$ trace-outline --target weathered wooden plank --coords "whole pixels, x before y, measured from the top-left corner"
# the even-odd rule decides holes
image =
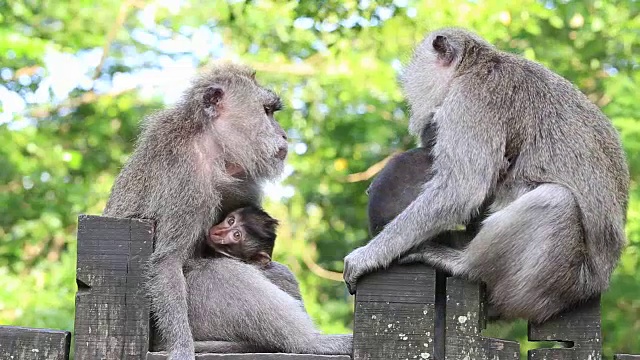
[[[299,354],[271,353],[257,353],[255,354],[196,354],[195,360],[351,360],[351,357],[344,355],[321,355]],[[166,353],[158,352],[148,352],[146,359],[149,360],[166,360]]]
[[[77,274],[78,292],[76,296],[75,337],[75,359],[142,359],[148,351],[149,339],[149,304],[143,288],[143,269],[153,250],[154,226],[151,220],[127,219],[79,215]]]
[[[557,341],[565,343],[571,347],[563,348],[545,348],[528,351],[528,360],[554,359],[561,360],[602,360],[601,326],[600,317],[600,301],[599,297],[561,314],[546,322],[538,325],[529,323],[529,341]]]
[[[446,285],[447,300],[446,305],[446,323],[445,360],[466,359],[481,360],[488,359],[495,360],[510,359],[519,360],[519,343],[511,341],[484,337],[480,335],[484,325],[483,305],[484,297],[480,284],[453,277],[448,277]]]
[[[434,335],[435,292],[436,276],[435,269],[419,264],[393,265],[388,269],[366,275],[358,282],[355,303],[353,360],[430,359],[434,353],[433,339]]]
[[[622,354],[618,354],[614,355],[614,360],[640,360],[640,355]]]
[[[69,331],[64,331],[45,329],[39,329],[8,326],[0,326],[0,359],[33,360],[68,360],[69,356],[71,335]]]

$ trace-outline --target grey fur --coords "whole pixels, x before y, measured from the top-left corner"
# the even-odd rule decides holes
[[[303,307],[301,294],[299,289],[299,285],[294,275],[287,266],[284,265],[277,262],[272,261],[267,266],[260,269],[266,278],[285,292],[295,299],[300,301]]]
[[[296,278],[285,265],[272,261],[265,264],[262,258],[255,259],[255,255],[261,252],[271,256],[274,238],[257,238],[258,233],[268,237],[273,236],[268,227],[275,227],[268,214],[237,210],[226,216],[235,215],[235,227],[245,234],[240,247],[229,249],[229,255],[220,255],[214,247],[205,251],[206,258],[188,260],[185,264],[184,271],[187,281],[189,312],[189,322],[194,335],[196,352],[218,353],[223,352],[299,352],[327,354],[351,354],[351,336],[323,336],[318,333],[306,313]],[[251,268],[239,265],[235,262],[217,261],[217,259],[233,260],[248,264]],[[247,230],[249,226],[265,227],[264,231],[255,228],[253,236]],[[339,341],[333,345],[327,346],[328,339]],[[268,282],[276,286],[281,290],[277,292]],[[263,276],[257,275],[256,268]],[[264,321],[271,325],[262,325]]]
[[[419,244],[423,244],[425,250],[410,255],[401,261],[420,260],[487,283],[492,302],[505,318],[522,317],[537,322],[542,322],[575,303],[585,300],[605,290],[626,241],[624,230],[628,198],[629,173],[618,134],[606,116],[568,81],[536,63],[498,50],[476,35],[461,29],[447,28],[432,32],[417,48],[403,75],[402,84],[411,108],[410,131],[416,135],[430,120],[438,125],[437,140],[432,151],[434,176],[425,186],[420,196],[392,221],[367,245],[354,251],[345,258],[345,279],[352,292],[359,276],[375,269],[385,267]],[[477,236],[462,252],[427,241],[454,224],[468,221],[487,198],[493,198],[489,214]],[[507,172],[501,175],[506,158],[508,162]]]
[[[249,349],[243,349],[241,344],[231,349],[235,352],[248,352],[252,351],[321,354],[329,355],[346,354],[350,355],[352,350],[352,335],[324,335],[319,332],[304,309],[297,286],[292,290],[292,283],[297,283],[290,271],[283,265],[272,262],[272,269],[261,270],[257,267],[234,259],[224,257],[190,260],[190,268],[186,275],[188,292],[189,318],[194,338],[202,350],[220,352],[220,344],[243,343],[249,345]]]
[[[156,221],[156,247],[147,269],[147,289],[157,327],[169,348],[169,359],[194,359],[194,346],[187,315],[187,292],[182,267],[186,260],[193,257],[207,230],[221,220],[221,215],[245,205],[259,205],[261,198],[261,182],[276,178],[283,171],[287,142],[285,133],[272,116],[272,105],[280,101],[275,93],[260,86],[255,80],[253,70],[242,66],[227,64],[213,67],[199,75],[176,105],[145,118],[136,148],[125,166],[117,177],[104,212],[104,216],[149,218]],[[243,168],[241,175],[233,176],[227,171],[232,166]],[[269,114],[264,110],[269,105]]]

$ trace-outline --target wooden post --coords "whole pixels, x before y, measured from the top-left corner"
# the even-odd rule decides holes
[[[529,341],[557,341],[565,343],[571,347],[565,348],[545,348],[528,351],[528,360],[556,359],[561,360],[598,360],[602,359],[601,325],[600,318],[600,299],[598,297],[572,310],[559,315],[540,325],[529,323]]]
[[[480,335],[485,323],[483,302],[485,301],[483,292],[480,284],[469,282],[459,278],[449,277],[446,284],[447,299],[446,304],[446,346],[444,359],[451,360],[461,359],[488,360],[505,360],[509,359],[516,360],[520,359],[520,347],[518,342],[484,337]]]
[[[424,265],[412,264],[410,265],[393,265],[388,269],[363,276],[357,285],[354,326],[354,360],[433,359],[434,349],[435,292],[436,276],[435,270]]]
[[[63,331],[46,329],[37,329],[8,326],[0,326],[0,359],[33,360],[69,360],[69,355],[71,334],[67,331]]]
[[[143,287],[143,269],[153,250],[154,229],[153,222],[149,220],[111,218],[107,217],[80,215],[79,219],[78,240],[77,277],[78,291],[76,298],[75,329],[75,360],[111,359],[143,359],[147,353],[149,342],[149,305]]]
[[[616,354],[618,355],[614,355],[614,360],[640,360],[640,355],[621,354]]]
[[[458,359],[483,360],[519,360],[519,346],[517,342],[483,337],[479,334],[484,326],[484,318],[482,311],[483,294],[478,284],[455,278],[450,278],[428,266],[416,264],[402,266],[394,265],[387,270],[380,271],[364,276],[358,283],[356,297],[354,329],[354,360],[419,359],[454,360]]]

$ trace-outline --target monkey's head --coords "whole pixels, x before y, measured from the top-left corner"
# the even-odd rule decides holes
[[[481,49],[491,49],[493,46],[477,35],[461,28],[443,28],[429,33],[416,48],[411,59],[400,74],[400,81],[411,110],[411,115],[409,123],[409,132],[415,136],[420,136],[423,128],[430,121],[435,111],[443,102],[449,93],[451,82],[454,78],[474,62]]]
[[[248,262],[263,265],[270,263],[275,241],[278,221],[269,215],[261,209],[254,207],[245,207],[236,210],[228,214],[222,222],[212,227],[209,231],[209,235],[207,239],[208,245],[215,251],[221,254]]]
[[[204,72],[195,81],[187,98],[196,113],[195,117],[204,131],[204,141],[212,140],[218,157],[222,157],[229,174],[235,176],[246,176],[256,179],[273,179],[280,175],[284,167],[284,161],[287,155],[287,134],[275,119],[275,113],[282,108],[281,99],[275,92],[260,85],[255,78],[255,71],[245,66],[230,64],[223,64],[215,66]]]

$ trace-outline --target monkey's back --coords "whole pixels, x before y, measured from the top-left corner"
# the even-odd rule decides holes
[[[625,242],[624,227],[628,197],[629,174],[624,153],[619,136],[609,119],[581,92],[568,81],[537,63],[511,55],[503,53],[502,73],[511,74],[502,80],[503,104],[510,104],[503,119],[507,135],[507,155],[513,162],[505,180],[506,184],[522,182],[529,184],[555,183],[567,187],[575,196],[581,213],[588,252],[602,252],[601,256],[608,259],[593,264],[593,270],[599,273],[603,281],[609,276]],[[510,119],[518,119],[519,128],[509,129]]]
[[[374,235],[381,231],[384,226],[392,220],[416,199],[421,192],[424,184],[431,178],[431,171],[432,159],[430,153],[430,148],[421,147],[409,150],[393,157],[385,166],[372,182],[368,190],[369,197],[368,206],[368,213],[370,232]]]

